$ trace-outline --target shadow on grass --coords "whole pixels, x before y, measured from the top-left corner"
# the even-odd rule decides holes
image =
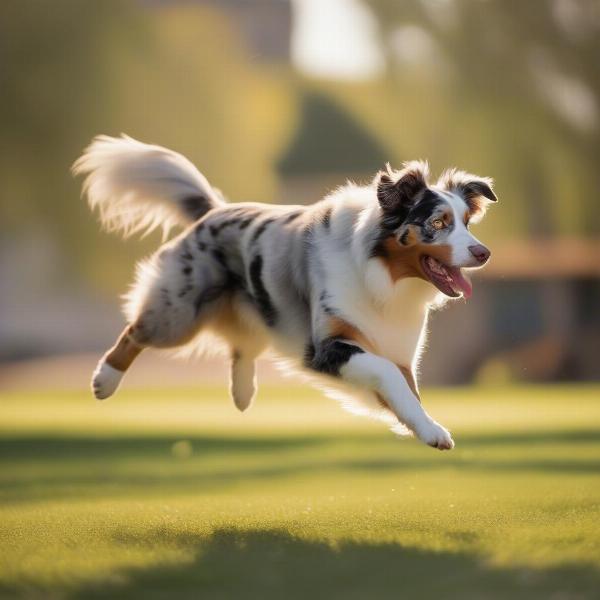
[[[0,477],[0,501],[5,503],[74,497],[99,497],[135,494],[191,493],[233,488],[306,473],[321,474],[351,472],[393,472],[454,469],[464,471],[484,471],[556,473],[561,475],[595,473],[600,470],[600,461],[569,459],[569,446],[580,443],[600,443],[600,431],[579,431],[530,432],[459,436],[458,449],[451,453],[442,453],[422,446],[411,440],[399,441],[388,435],[352,434],[253,438],[249,437],[199,437],[187,438],[194,454],[187,460],[177,459],[171,452],[177,437],[157,436],[101,438],[81,438],[23,437],[0,440],[0,465],[19,469]],[[561,458],[529,458],[528,449],[536,445],[549,445],[558,450]],[[512,452],[507,459],[490,457],[486,451],[495,447],[510,448]],[[231,459],[226,466],[222,461],[215,466],[210,460],[224,458]]]
[[[71,599],[204,598],[213,600],[226,599],[333,599],[356,600],[397,598],[416,599],[507,599],[592,598],[600,587],[599,574],[588,568],[568,567],[546,570],[492,568],[472,555],[421,551],[391,543],[370,544],[345,541],[334,548],[327,544],[299,539],[279,530],[253,530],[221,529],[207,539],[160,530],[142,538],[124,538],[117,540],[123,544],[154,544],[159,541],[187,549],[192,558],[184,564],[159,565],[143,569],[134,568],[117,573],[110,583],[99,581],[80,589],[72,595]]]

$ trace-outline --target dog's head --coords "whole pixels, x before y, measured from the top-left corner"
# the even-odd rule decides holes
[[[470,225],[481,220],[490,202],[497,202],[491,180],[453,169],[444,172],[434,186],[427,183],[428,169],[427,164],[422,162],[405,163],[403,170],[394,171],[389,167],[377,175],[377,196],[382,212],[382,229],[386,231],[384,255],[391,269],[428,280],[447,296],[456,297],[462,295],[467,298],[471,295],[472,286],[462,269],[480,268],[489,260],[490,252],[469,230]],[[402,266],[390,264],[394,261],[400,261]]]

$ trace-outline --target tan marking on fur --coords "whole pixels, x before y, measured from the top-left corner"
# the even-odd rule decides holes
[[[442,217],[441,217],[444,223],[447,227],[451,225],[454,221],[454,215],[451,209],[448,209],[443,211]]]
[[[374,392],[378,402],[382,408],[391,411],[391,410],[388,404],[382,395],[378,392]]]
[[[374,352],[374,346],[366,336],[358,329],[344,320],[338,317],[331,317],[329,321],[329,331],[330,335],[353,341],[360,345],[365,350]]]
[[[329,322],[329,331],[331,335],[341,337],[348,340],[354,341],[360,345],[364,350],[375,352],[374,346],[364,334],[358,329],[349,323],[338,317],[332,317]],[[416,380],[411,369],[398,364],[397,366],[405,378],[410,388],[420,402],[420,396]],[[389,409],[389,406],[381,394],[375,392],[379,404],[384,408]]]
[[[463,222],[465,226],[468,226],[470,219],[472,215],[470,210],[468,209],[464,211]]]
[[[105,357],[105,362],[114,368],[122,372],[126,371],[143,349],[143,347],[135,343],[131,337],[131,326],[127,326],[115,344],[107,353]]]
[[[403,246],[410,246],[415,244],[419,242],[418,233],[418,229],[412,225],[407,225],[407,231],[408,235],[406,237],[406,242]]]
[[[400,370],[404,376],[410,388],[413,392],[419,401],[421,401],[420,395],[418,390],[417,383],[412,370],[408,368],[401,365],[397,365]]]
[[[428,277],[424,273],[421,267],[420,259],[423,255],[427,255],[431,256],[445,265],[449,265],[451,261],[452,251],[451,246],[444,244],[432,244],[414,243],[405,247],[393,236],[391,236],[383,242],[386,254],[385,256],[379,257],[386,267],[393,282],[395,282],[400,279],[410,277],[417,277],[429,281]]]
[[[360,345],[364,350],[375,352],[374,346],[364,334],[358,329],[349,323],[338,317],[331,317],[329,323],[329,331],[332,336],[338,336],[348,340],[354,341]],[[398,364],[397,366],[405,378],[410,388],[420,402],[420,396],[416,380],[411,369]],[[382,408],[391,410],[383,396],[377,392],[375,392],[378,401]]]
[[[482,196],[472,196],[464,198],[464,199],[468,207],[469,218],[479,219],[486,211],[489,200]]]

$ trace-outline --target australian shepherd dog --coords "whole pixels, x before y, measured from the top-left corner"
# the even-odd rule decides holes
[[[97,137],[73,166],[75,175],[85,175],[84,190],[92,209],[97,209],[104,228],[129,235],[162,227],[166,235],[173,225],[185,228],[137,266],[137,277],[124,303],[127,325],[112,348],[102,357],[93,375],[92,390],[97,399],[106,399],[116,391],[125,372],[144,348],[174,348],[199,344],[208,335],[219,338],[231,361],[230,393],[237,409],[248,409],[256,392],[255,359],[269,348],[291,368],[299,369],[352,409],[387,420],[397,432],[410,432],[432,447],[447,451],[455,446],[449,431],[430,417],[421,404],[415,372],[424,342],[428,312],[449,298],[470,297],[472,287],[466,271],[483,266],[491,253],[469,230],[470,225],[481,219],[489,203],[496,201],[491,180],[454,169],[446,170],[434,185],[428,182],[428,165],[423,162],[407,162],[399,171],[387,166],[367,185],[346,184],[315,204],[307,206],[228,202],[184,156],[163,147],[142,143],[129,137]]]

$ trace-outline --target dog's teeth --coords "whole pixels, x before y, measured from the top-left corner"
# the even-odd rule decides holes
[[[429,267],[433,272],[437,274],[443,275],[445,274],[445,270],[441,264],[436,260],[432,257],[428,257],[427,262],[427,263]]]

